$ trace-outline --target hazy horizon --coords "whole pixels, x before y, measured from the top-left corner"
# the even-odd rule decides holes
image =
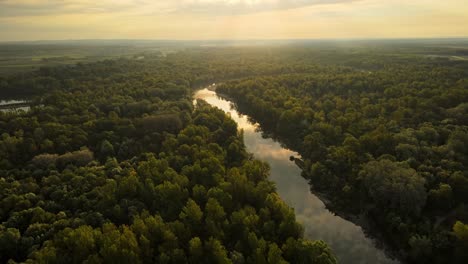
[[[324,40],[374,39],[467,38],[468,18],[468,1],[458,0],[437,1],[429,0],[417,0],[409,2],[400,0],[390,2],[379,0],[240,0],[167,0],[154,1],[142,0],[105,0],[97,2],[86,0],[0,0],[0,41],[71,40],[162,40],[199,41],[210,40]]]
[[[392,37],[384,38],[306,38],[302,39],[298,38],[270,39],[254,39],[256,38],[248,39],[161,39],[153,38],[155,39],[125,38],[99,38],[91,39],[93,38],[73,39],[42,39],[20,40],[0,40],[1,44],[16,43],[77,43],[81,42],[98,43],[121,42],[129,42],[133,43],[138,42],[148,43],[153,42],[169,42],[188,43],[192,42],[196,43],[201,42],[223,42],[227,43],[232,42],[272,42],[301,43],[301,42],[308,43],[335,42],[384,42],[386,41],[391,42],[400,41],[404,42],[447,41],[468,41],[468,35],[464,36],[448,37],[417,37],[397,38],[399,37],[391,38]]]

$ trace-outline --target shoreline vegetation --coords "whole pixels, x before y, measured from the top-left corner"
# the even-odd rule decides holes
[[[324,242],[304,240],[293,211],[281,201],[267,178],[268,166],[250,158],[232,120],[222,112],[203,104],[194,111],[191,95],[194,88],[217,79],[216,91],[231,98],[238,109],[252,117],[269,135],[301,154],[303,176],[311,182],[315,191],[339,213],[341,207],[354,214],[371,216],[377,228],[407,263],[466,263],[468,248],[467,234],[468,146],[468,62],[426,55],[466,52],[468,46],[417,46],[400,43],[396,46],[383,43],[345,47],[316,45],[257,47],[195,47],[162,54],[145,51],[143,58],[122,57],[88,63],[40,68],[35,71],[0,75],[0,97],[32,99],[30,112],[0,113],[0,209],[0,242],[0,261],[65,263],[87,261],[93,263],[111,259],[131,263],[208,261],[213,263],[306,262],[335,263],[335,258]]]
[[[358,214],[348,211],[344,208],[339,206],[336,202],[332,193],[321,192],[315,189],[311,182],[310,190],[313,194],[317,196],[325,205],[325,207],[336,215],[353,223],[361,227],[366,235],[372,239],[375,243],[378,248],[383,249],[386,255],[393,259],[397,259],[399,261],[403,261],[403,255],[398,252],[398,248],[394,246],[388,245],[389,241],[375,224],[369,216],[364,214]],[[304,172],[305,168],[305,163],[302,159],[291,156],[291,160]]]
[[[310,185],[310,189],[306,192],[310,192],[315,196],[323,203],[326,209],[323,209],[332,213],[338,217],[347,220],[363,229],[366,237],[370,237],[371,239],[370,243],[380,249],[384,249],[384,254],[390,259],[383,261],[397,260],[401,262],[401,258],[394,249],[390,248],[384,241],[381,236],[378,236],[378,231],[375,227],[371,229],[370,221],[363,215],[356,215],[339,208],[331,201],[333,197],[332,194],[320,193],[312,188],[314,187]],[[246,115],[237,111],[235,106],[235,102],[226,95],[215,92],[214,96],[220,99],[222,103],[215,101],[210,101],[208,102],[214,106],[227,102],[234,108],[233,110],[237,112],[235,116],[239,115],[244,116]],[[254,120],[250,120],[257,125],[252,124],[252,126],[259,126],[257,132],[261,134],[263,138],[267,139],[268,138],[272,139],[282,147],[287,149],[287,146],[284,146],[274,134],[266,132]],[[294,163],[302,171],[305,169],[305,162],[296,156],[288,156],[288,160]],[[251,144],[246,147],[254,150],[253,156],[259,155],[262,156],[262,153],[255,152],[258,145],[265,146],[266,142],[256,142]],[[344,251],[340,252],[335,252],[339,261],[344,261],[345,263],[352,262],[348,259],[339,258],[347,254]],[[332,244],[339,243],[339,236],[327,241],[325,241]],[[288,185],[279,181],[278,184],[279,188],[290,189]],[[296,214],[300,214],[302,213],[295,208],[297,206],[301,207],[301,203],[295,204],[294,203],[290,205],[295,209]],[[325,228],[318,223],[319,226],[315,226],[311,222],[307,228]],[[271,166],[276,167],[276,170],[281,170],[278,166],[283,166],[272,161]],[[288,200],[292,198],[289,193],[283,193],[284,199]],[[355,255],[355,261],[361,261],[357,259],[361,257],[361,260],[369,261],[359,255]],[[297,174],[299,175],[289,175],[289,177],[300,177],[304,178],[302,173]],[[263,147],[261,148],[265,151],[269,151]],[[355,241],[357,244],[363,241]],[[213,91],[213,89],[206,89],[209,91]],[[336,226],[336,228],[343,228],[340,226]],[[288,175],[283,175],[283,177],[288,177]],[[346,257],[353,257],[352,255]],[[202,88],[200,91],[204,91]],[[352,247],[350,244],[348,247]],[[357,251],[355,254],[359,254]]]
[[[393,80],[385,80],[387,73],[375,71],[371,76],[362,76],[362,72],[350,70],[343,74],[339,68],[314,74],[290,74],[247,78],[240,81],[227,82],[218,90],[234,99],[238,109],[253,118],[269,133],[290,148],[299,152],[304,159],[303,176],[311,181],[313,192],[325,193],[327,198],[332,198],[332,207],[339,212],[344,208],[354,215],[368,215],[385,239],[404,260],[416,263],[424,259],[442,263],[452,258],[452,263],[466,259],[461,251],[451,252],[456,234],[457,218],[466,221],[467,211],[463,209],[466,198],[466,178],[456,183],[448,178],[456,178],[465,173],[466,154],[463,150],[455,156],[448,152],[438,152],[435,148],[457,147],[451,143],[452,137],[467,137],[466,122],[461,119],[444,119],[452,117],[452,110],[463,105],[467,101],[466,76],[461,70],[443,65],[433,66],[414,66],[413,70],[419,74],[427,71],[426,76],[435,76],[437,71],[446,71],[438,75],[441,88],[431,79],[432,94],[441,94],[427,102],[422,113],[418,103],[407,104],[412,96],[420,98],[421,94],[413,85],[415,81],[424,82],[424,78],[412,77],[400,71],[400,67],[412,67],[411,61],[391,66],[385,71],[394,72]],[[431,224],[437,215],[446,210],[450,210],[452,220],[444,225]],[[440,176],[431,176],[434,171],[431,166],[442,168]],[[428,224],[424,232],[416,226],[420,221]],[[454,165],[442,164],[440,159],[451,159]],[[392,83],[400,78],[401,82],[394,89]],[[429,104],[437,109],[435,114],[428,108]],[[403,115],[398,116],[398,111],[407,111]],[[442,195],[441,188],[449,192]],[[410,145],[419,141],[420,146]],[[434,138],[427,138],[431,132]],[[451,213],[457,207],[455,216]],[[433,190],[425,189],[432,185]],[[463,140],[456,143],[464,145]]]
[[[302,239],[302,226],[296,222],[294,211],[280,199],[273,184],[268,180],[269,166],[250,157],[238,132],[236,123],[221,111],[200,102],[194,110],[191,95],[194,84],[206,83],[211,77],[199,77],[197,71],[209,72],[208,63],[200,60],[196,54],[185,53],[166,58],[155,56],[139,60],[117,59],[73,66],[44,68],[30,73],[0,78],[0,93],[7,95],[27,94],[33,97],[30,112],[0,113],[0,262],[53,263],[155,263],[337,263],[330,249],[324,242]]]

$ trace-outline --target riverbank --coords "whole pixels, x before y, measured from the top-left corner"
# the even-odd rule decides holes
[[[332,199],[332,195],[314,190],[311,185],[310,191],[315,195],[324,203],[327,209],[331,211],[335,214],[361,227],[366,235],[374,241],[376,246],[380,249],[384,251],[387,256],[400,262],[405,263],[403,255],[399,252],[397,247],[391,246],[390,240],[382,233],[380,229],[372,218],[367,215],[362,213],[358,214],[355,214],[347,211],[340,206],[337,206],[335,202]]]
[[[311,192],[308,182],[302,175],[302,169],[290,160],[291,155],[298,158],[299,154],[286,147],[274,137],[269,137],[269,133],[259,130],[259,126],[248,116],[235,111],[236,105],[228,96],[214,92],[217,88],[211,87],[211,89],[204,89],[194,94],[194,99],[201,99],[212,105],[221,109],[230,115],[233,120],[238,124],[238,128],[243,130],[244,140],[247,149],[257,159],[267,162],[270,166],[270,178],[275,184],[280,196],[287,204],[293,208],[297,219],[304,227],[306,238],[315,240],[320,239],[325,241],[332,249],[342,263],[348,264],[359,263],[378,263],[393,264],[398,262],[390,258],[377,246],[378,242],[368,238],[362,228],[354,223],[358,219],[347,220],[342,213],[337,214],[331,210],[331,200]]]
[[[390,246],[390,241],[380,230],[377,226],[375,222],[367,215],[362,213],[358,214],[353,213],[346,210],[341,206],[337,205],[337,203],[333,201],[334,196],[330,193],[321,192],[313,188],[313,185],[310,186],[310,191],[315,195],[325,204],[326,208],[338,216],[351,222],[361,227],[365,233],[367,235],[376,242],[376,245],[386,253],[390,258],[395,259],[403,263],[404,256],[400,253],[399,253],[397,248]],[[303,172],[305,168],[305,163],[302,159],[291,156],[289,160],[293,161]]]

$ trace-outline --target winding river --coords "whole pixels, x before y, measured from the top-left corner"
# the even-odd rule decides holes
[[[298,158],[299,154],[283,147],[277,142],[270,138],[263,138],[258,125],[249,122],[248,117],[237,112],[231,102],[217,96],[215,92],[206,88],[198,91],[194,94],[194,99],[203,99],[211,105],[219,108],[229,114],[234,121],[238,124],[238,128],[244,130],[244,141],[248,151],[254,154],[255,158],[266,162],[270,165],[271,171],[270,180],[276,183],[277,191],[284,201],[295,210],[297,220],[303,225],[305,230],[304,235],[308,239],[325,241],[332,249],[333,253],[337,256],[339,263],[360,264],[377,263],[392,264],[398,262],[387,257],[382,250],[377,248],[374,241],[366,236],[361,228],[353,223],[335,215],[327,209],[321,200],[311,192],[307,180],[301,176],[301,171],[294,162],[289,160],[290,155]]]

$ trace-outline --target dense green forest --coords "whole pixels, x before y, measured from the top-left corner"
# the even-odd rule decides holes
[[[312,191],[325,194],[331,201],[330,208],[335,211],[367,216],[375,225],[375,231],[383,234],[387,242],[406,263],[466,263],[468,247],[468,61],[463,59],[468,49],[461,47],[374,44],[370,45],[314,45],[190,48],[166,54],[146,52],[144,58],[131,57],[52,67],[0,76],[0,98],[26,98],[32,101],[30,111],[0,111],[0,262],[63,263],[336,263],[332,251],[322,241],[309,241],[302,238],[302,229],[295,219],[294,211],[285,204],[276,193],[274,184],[268,180],[269,166],[256,160],[247,152],[235,122],[222,112],[201,101],[194,107],[191,100],[192,92],[208,83],[221,82],[216,91],[233,99],[239,109],[259,122],[263,131],[301,154],[303,176],[310,180]]]
[[[285,204],[276,193],[274,184],[267,179],[269,172],[268,165],[253,159],[246,151],[235,122],[222,112],[200,101],[195,110],[191,101],[192,87],[210,80],[198,73],[210,74],[209,63],[198,63],[206,53],[190,56],[183,53],[163,58],[158,55],[142,60],[124,59],[52,68],[43,68],[37,71],[9,76],[0,80],[3,98],[29,96],[32,100],[30,111],[0,112],[0,262],[57,263],[336,263],[325,242],[302,240],[302,229],[295,219],[294,211]]]
[[[443,59],[434,60],[415,56],[399,56],[384,54],[361,55],[360,60],[348,60],[333,66],[319,67],[313,72],[264,76],[228,82],[218,88],[218,92],[233,98],[239,110],[247,114],[261,124],[262,129],[301,154],[304,162],[299,162],[303,169],[303,176],[309,179],[313,191],[323,193],[333,201],[330,205],[334,210],[364,215],[371,219],[389,242],[410,262],[421,263],[466,263],[468,248],[468,151],[468,62]]]

